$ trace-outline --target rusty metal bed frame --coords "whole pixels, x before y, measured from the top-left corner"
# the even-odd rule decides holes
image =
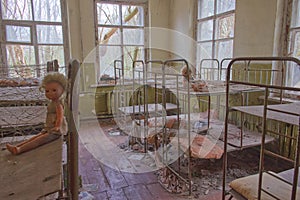
[[[191,87],[190,84],[192,80],[187,80],[186,85],[182,86],[181,82],[183,77],[179,72],[173,73],[166,71],[166,67],[172,65],[176,66],[181,65],[189,66],[189,63],[183,59],[176,59],[164,61],[159,60],[145,61],[137,61],[133,62],[133,76],[136,82],[132,87],[136,89],[136,85],[141,85],[139,94],[142,99],[140,102],[132,102],[136,106],[130,106],[130,112],[125,113],[135,116],[140,116],[141,112],[144,118],[130,118],[138,120],[138,123],[144,125],[143,137],[145,152],[147,149],[147,140],[145,140],[149,134],[149,127],[150,112],[157,114],[151,116],[157,124],[159,122],[158,117],[162,118],[163,123],[167,123],[167,113],[161,113],[161,109],[155,104],[163,107],[165,111],[168,111],[168,103],[170,103],[170,97],[167,98],[168,94],[172,93],[179,98],[173,99],[175,106],[173,110],[170,114],[176,116],[178,123],[181,119],[185,118],[186,127],[184,129],[179,127],[180,123],[179,122],[175,128],[177,132],[177,143],[173,141],[172,145],[178,146],[178,154],[183,155],[184,152],[187,156],[186,161],[187,159],[188,170],[187,175],[182,176],[180,166],[180,155],[178,159],[178,171],[173,168],[168,160],[168,149],[170,149],[166,141],[162,141],[163,147],[159,150],[161,155],[160,157],[165,166],[188,185],[190,196],[192,188],[191,165],[191,142],[192,144],[191,131],[193,128],[191,124],[191,95],[199,99],[199,97],[209,97],[208,104],[208,110],[210,110],[210,96],[226,95],[226,85],[223,85],[219,88],[211,88],[211,91],[207,92],[198,92],[190,91]],[[243,143],[242,140],[233,140],[234,144],[228,145],[227,150],[233,151],[255,146],[260,145],[260,141],[256,141],[259,136],[256,132],[244,131],[245,137],[254,137],[253,139]],[[249,86],[239,87],[242,85],[234,85],[229,92],[231,94],[242,94],[255,91],[262,91],[257,87]],[[217,135],[216,130],[221,133],[223,128],[219,121],[215,121],[216,125],[212,123],[210,124],[210,112],[208,112],[208,128],[210,128],[211,135]],[[153,105],[144,100],[148,98],[145,88],[146,85],[153,88],[155,92]],[[162,132],[162,140],[168,140],[164,137],[168,134],[169,127],[165,126],[154,128]],[[122,67],[116,67],[115,76],[123,75]],[[236,132],[236,138],[241,130],[240,129],[232,125],[230,130]],[[154,65],[154,64],[158,65],[158,70],[148,70],[148,65]],[[218,146],[223,147],[223,141],[218,137]],[[187,141],[183,142],[182,133],[185,132]],[[136,70],[136,69],[136,64],[140,64],[143,68]],[[267,137],[268,143],[273,140],[271,137]],[[149,109],[149,105],[153,108],[152,110]],[[182,114],[187,116],[182,118]],[[215,81],[219,83],[219,79]],[[124,114],[125,107],[122,113]],[[133,93],[137,91],[132,91]]]
[[[223,174],[222,199],[224,200],[228,194],[237,199],[242,199],[253,198],[264,199],[289,199],[294,200],[299,198],[300,190],[298,186],[300,147],[300,133],[299,129],[300,117],[300,103],[285,104],[281,101],[276,105],[269,105],[269,99],[270,93],[275,90],[280,94],[280,98],[287,91],[295,91],[299,92],[300,88],[298,88],[287,86],[282,82],[277,84],[271,81],[266,83],[254,82],[248,79],[246,80],[237,80],[232,77],[231,70],[233,68],[241,63],[245,63],[248,67],[243,68],[245,74],[251,73],[251,69],[247,68],[253,64],[261,63],[268,64],[277,65],[278,63],[283,65],[287,68],[296,67],[300,67],[300,62],[298,59],[291,57],[242,57],[232,59],[229,64],[227,69],[226,86],[226,111],[224,133],[224,147],[225,153],[223,159]],[[228,124],[231,112],[238,112],[260,117],[262,121],[260,156],[259,167],[258,174],[235,180],[230,183],[232,189],[228,191],[226,189],[227,184],[226,177],[228,165],[227,156],[228,150],[227,146],[228,142]],[[260,105],[246,107],[244,106],[233,106],[230,102],[230,93],[229,91],[232,84],[240,84],[259,87],[264,90],[263,103]],[[293,165],[290,181],[285,180],[281,177],[284,172],[278,174],[269,171],[265,165],[265,157],[268,155],[290,163]],[[282,139],[292,145],[289,146],[289,151],[293,151],[288,156],[280,154],[280,151],[276,152],[266,144],[266,138],[269,134],[278,139]],[[280,122],[293,125],[295,128],[290,134],[282,133],[281,130],[275,131],[270,128],[269,124],[271,121]],[[285,187],[285,196],[276,192],[278,189],[273,188],[277,183]],[[286,76],[281,70],[281,76]],[[272,180],[271,183],[266,180],[268,179]]]

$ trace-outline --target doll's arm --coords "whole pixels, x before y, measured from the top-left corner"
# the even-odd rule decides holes
[[[55,127],[52,129],[55,131],[60,131],[60,128],[63,122],[64,113],[64,109],[62,104],[60,103],[59,102],[56,106],[56,116]]]

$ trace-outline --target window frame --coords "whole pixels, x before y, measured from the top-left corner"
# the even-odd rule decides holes
[[[299,15],[300,9],[300,0],[294,0],[292,4],[291,17],[290,24],[288,32],[288,39],[289,37],[288,44],[288,54],[296,58],[300,59],[300,55],[295,55],[296,47],[300,48],[300,44],[296,45],[296,39],[297,33],[300,41],[300,23],[298,22],[298,24],[294,26],[293,22],[295,22],[300,20],[300,13]],[[296,85],[298,85],[294,83],[294,76],[293,77],[294,71],[290,71],[294,69],[294,67],[293,66],[289,66],[285,75],[285,86],[296,87]],[[284,96],[292,98],[296,98],[300,97],[299,92],[285,91]],[[298,76],[300,76],[300,70],[298,70]],[[300,83],[300,78],[299,80],[297,83]]]
[[[1,31],[0,35],[1,39],[1,48],[0,52],[2,56],[0,56],[1,64],[4,67],[1,67],[5,75],[9,75],[7,73],[8,67],[12,66],[8,64],[8,58],[6,46],[9,45],[24,45],[32,47],[34,50],[35,59],[35,63],[27,65],[25,66],[30,66],[34,67],[37,66],[46,65],[46,63],[41,63],[39,56],[39,47],[44,46],[61,46],[63,50],[63,54],[64,60],[58,60],[61,66],[66,64],[70,58],[69,44],[68,33],[68,21],[67,16],[63,13],[67,13],[66,6],[66,0],[60,0],[61,14],[61,22],[49,21],[39,21],[34,19],[34,10],[33,6],[34,0],[30,0],[31,4],[31,12],[32,20],[22,20],[4,19],[2,15],[2,2],[0,8],[0,15]],[[62,43],[38,43],[37,28],[40,25],[50,25],[57,26],[57,25],[62,27]],[[13,26],[30,27],[30,42],[23,42],[7,41],[6,34],[6,26]],[[40,75],[38,72],[36,75],[38,78]],[[21,66],[21,67],[24,65],[17,65],[18,67]],[[52,59],[57,59],[56,57]]]
[[[100,79],[102,69],[100,65],[101,60],[100,56],[100,52],[99,48],[104,47],[120,47],[121,51],[121,60],[122,66],[125,66],[125,61],[124,56],[126,53],[126,47],[137,47],[135,46],[141,47],[141,48],[143,55],[144,60],[148,59],[148,52],[146,48],[148,41],[146,33],[146,26],[147,28],[149,23],[148,18],[148,0],[134,0],[127,2],[129,1],[121,0],[112,1],[102,0],[94,0],[95,25],[95,36],[96,58],[97,66],[96,73],[97,81],[101,80]],[[105,25],[98,23],[98,16],[97,5],[98,3],[118,5],[119,6],[119,10],[120,16],[119,14],[120,23],[111,25],[112,24]],[[143,8],[143,25],[124,25],[122,19],[121,11],[122,6],[138,6]],[[99,31],[98,33],[99,28],[116,28],[121,31],[120,38],[120,43],[118,44],[101,44],[101,41],[99,41]],[[143,43],[141,44],[125,44],[124,41],[122,31],[128,29],[135,29],[137,30],[142,29],[143,31]],[[128,78],[132,78],[130,77],[125,77]],[[106,68],[102,70],[104,71]]]
[[[220,55],[216,52],[220,49],[217,49],[218,44],[221,42],[231,41],[232,43],[231,51],[231,55],[223,57],[222,59],[226,59],[231,58],[233,57],[234,35],[229,37],[223,38],[218,38],[218,24],[220,19],[232,16],[234,17],[233,31],[234,31],[235,25],[235,8],[232,10],[226,11],[221,13],[217,13],[217,0],[212,1],[214,2],[213,9],[214,9],[213,14],[201,18],[199,8],[202,0],[198,0],[196,4],[197,4],[196,34],[197,48],[196,62],[197,70],[200,74],[201,65],[200,67],[201,60],[206,59],[204,60],[209,59],[213,60],[217,59],[221,62],[222,61],[217,58],[219,58]],[[198,37],[200,36],[199,24],[210,21],[211,19],[212,21],[212,38],[207,40],[202,40]],[[205,57],[200,55],[201,50],[198,48],[203,44],[208,44],[211,43],[211,47],[212,51],[210,53],[210,58]],[[213,62],[211,62],[211,66],[209,66],[210,68],[214,68]]]

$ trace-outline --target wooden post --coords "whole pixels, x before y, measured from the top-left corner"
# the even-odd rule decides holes
[[[70,110],[68,112],[68,120],[69,118],[68,125],[69,129],[68,134],[67,148],[68,162],[68,193],[69,199],[78,200],[79,181],[78,172],[78,133],[77,129],[78,119],[78,114],[79,92],[79,79],[76,79],[77,75],[79,71],[80,64],[78,60],[72,60],[69,62],[68,73],[68,78],[70,82],[68,95],[67,98],[67,102],[69,106]]]

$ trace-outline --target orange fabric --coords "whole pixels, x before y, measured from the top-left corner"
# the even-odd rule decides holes
[[[212,141],[206,137],[201,135],[197,135],[193,140],[191,146],[191,151],[192,157],[208,159],[220,159],[222,156],[224,152],[223,149],[214,142]]]

